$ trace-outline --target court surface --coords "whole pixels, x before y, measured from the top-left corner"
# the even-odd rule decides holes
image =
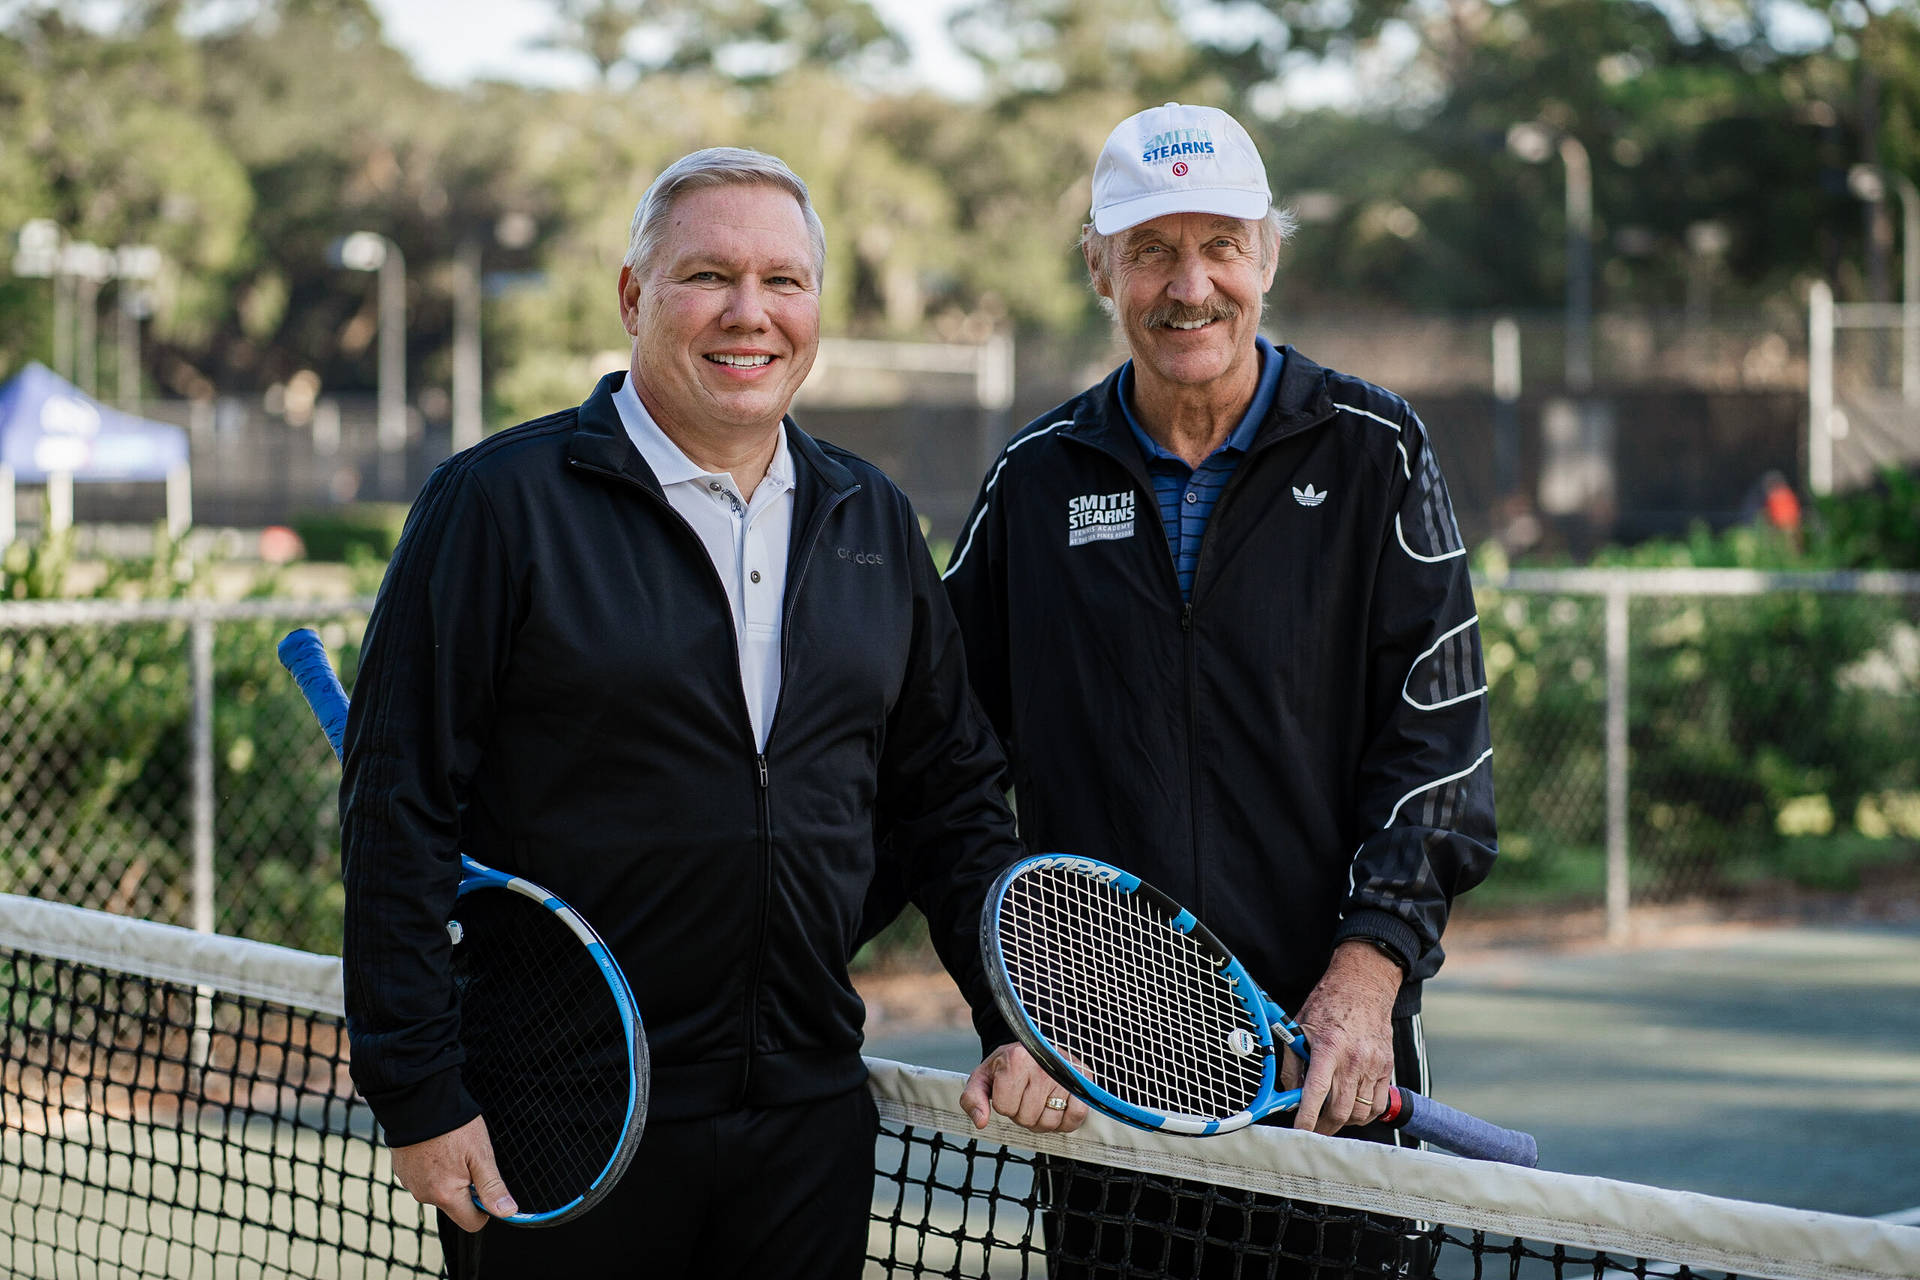
[[[1438,1097],[1488,1118],[1531,1130],[1541,1142],[1542,1167],[1813,1209],[1920,1222],[1920,924],[1869,928],[1706,926],[1629,948],[1509,949],[1477,945],[1455,951],[1427,992],[1424,1018]],[[881,1016],[870,1029],[867,1053],[966,1071],[979,1059],[972,1032]]]

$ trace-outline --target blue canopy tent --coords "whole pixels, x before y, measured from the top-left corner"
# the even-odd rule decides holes
[[[14,537],[14,484],[37,483],[48,485],[52,527],[60,528],[71,522],[71,484],[78,482],[158,482],[166,484],[168,529],[179,534],[192,521],[188,433],[183,428],[142,418],[101,404],[39,363],[30,363],[0,388],[0,548]]]

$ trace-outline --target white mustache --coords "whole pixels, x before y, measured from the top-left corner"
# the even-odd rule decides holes
[[[1239,308],[1229,301],[1222,299],[1209,306],[1195,307],[1182,304],[1170,304],[1149,312],[1143,318],[1143,325],[1148,328],[1168,327],[1174,324],[1187,324],[1217,320],[1231,320],[1239,315]]]

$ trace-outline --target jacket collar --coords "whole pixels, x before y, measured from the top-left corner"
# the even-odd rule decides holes
[[[1253,451],[1326,420],[1335,410],[1328,386],[1329,372],[1288,345],[1278,348],[1283,358],[1280,384],[1269,412],[1254,435]],[[1061,433],[1093,445],[1122,459],[1137,458],[1140,451],[1127,424],[1120,391],[1122,366],[1080,398],[1071,424]]]
[[[663,488],[628,436],[612,396],[625,383],[625,370],[606,374],[577,412],[577,424],[568,448],[569,460],[601,471],[622,475],[664,498]],[[803,495],[810,486],[838,493],[850,492],[859,485],[849,470],[829,455],[788,416],[782,421],[794,463],[796,487]]]

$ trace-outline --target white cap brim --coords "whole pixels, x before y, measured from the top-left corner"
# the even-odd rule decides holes
[[[1267,193],[1233,188],[1194,188],[1157,192],[1110,204],[1095,211],[1093,217],[1095,229],[1100,235],[1109,235],[1163,216],[1180,213],[1201,213],[1254,221],[1264,217],[1273,205]]]

